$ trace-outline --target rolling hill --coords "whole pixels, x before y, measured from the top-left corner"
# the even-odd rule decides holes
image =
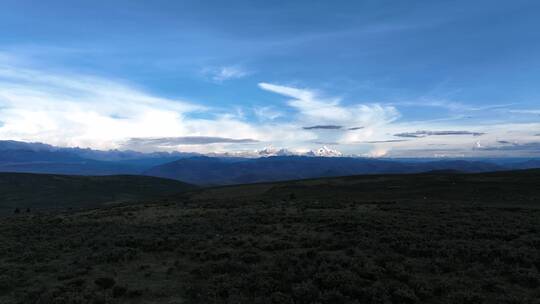
[[[502,170],[502,167],[494,164],[477,161],[462,161],[454,160],[413,163],[385,160],[361,158],[337,157],[274,156],[270,157],[251,159],[226,159],[206,157],[197,157],[187,158],[156,166],[144,173],[147,175],[174,179],[201,185],[212,185],[235,184],[290,180],[321,177],[342,176],[364,174],[407,173],[425,172],[435,170],[454,170],[462,172],[482,172]]]
[[[411,174],[383,174],[357,175],[249,184],[231,185],[207,188],[201,188],[181,194],[181,197],[203,202],[211,201],[214,205],[224,202],[234,202],[238,204],[245,201],[275,201],[318,202],[339,205],[343,203],[393,203],[398,202],[402,205],[412,202],[424,202],[468,206],[503,206],[540,208],[540,192],[537,187],[540,183],[540,169],[530,169],[479,173],[463,173],[451,171],[435,171]]]
[[[156,198],[188,190],[195,189],[192,185],[172,180],[153,177],[121,175],[113,176],[77,176],[38,174],[15,173],[0,173],[0,214],[12,214],[17,207],[25,213],[27,208],[31,210],[92,208],[105,205],[145,200]]]

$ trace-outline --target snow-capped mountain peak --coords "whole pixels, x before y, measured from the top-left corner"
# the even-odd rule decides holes
[[[309,154],[313,156],[324,157],[340,157],[344,155],[340,152],[336,150],[330,148],[326,146],[324,146],[316,150],[310,152]]]
[[[271,147],[266,147],[261,150],[259,150],[258,149],[257,154],[262,157],[275,156],[283,156],[291,155],[295,154],[286,149],[279,149]]]

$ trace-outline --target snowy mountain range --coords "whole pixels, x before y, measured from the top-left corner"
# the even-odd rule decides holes
[[[275,148],[270,146],[259,150],[233,152],[215,153],[206,154],[206,156],[217,157],[230,157],[253,158],[265,157],[286,156],[296,156],[319,157],[343,157],[344,155],[337,150],[332,149],[326,146],[320,148],[315,150],[301,151],[293,151],[283,148]]]
[[[7,140],[0,140],[0,151],[13,151],[18,150],[22,151],[45,152],[60,152],[69,153],[84,158],[102,161],[123,161],[135,159],[144,159],[176,157],[178,158],[195,156],[228,157],[242,157],[249,158],[279,156],[303,156],[326,157],[342,157],[343,153],[325,146],[315,150],[303,151],[293,151],[283,148],[266,147],[260,150],[214,153],[205,154],[186,152],[159,152],[145,153],[129,150],[96,150],[88,148],[70,147],[58,147],[47,144],[39,143],[35,143]]]
[[[540,168],[540,160],[536,159],[495,160],[491,159],[407,159],[371,158],[344,156],[338,151],[325,146],[319,149],[310,151],[294,151],[269,147],[259,150],[230,153],[217,153],[210,155],[176,152],[171,153],[165,152],[146,153],[116,150],[102,151],[89,149],[56,147],[39,143],[28,143],[12,141],[0,141],[0,172],[15,172],[81,175],[112,175],[119,174],[146,175],[169,178],[201,185],[213,185],[257,182],[363,174],[412,173],[442,170],[465,172],[482,172],[515,169]]]

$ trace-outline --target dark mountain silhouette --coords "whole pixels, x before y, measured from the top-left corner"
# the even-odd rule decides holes
[[[103,161],[125,161],[147,159],[165,159],[189,157],[197,156],[197,153],[176,152],[158,152],[146,153],[128,150],[96,150],[88,148],[68,147],[56,147],[51,145],[40,143],[32,143],[8,140],[0,140],[0,151],[30,151],[44,153],[63,153],[66,155],[70,155],[85,159],[89,159]]]
[[[144,153],[133,151],[126,151],[114,150],[102,151],[90,149],[72,148],[62,148],[40,143],[30,143],[14,141],[0,141],[0,172],[16,172],[62,174],[91,175],[134,174],[140,174],[144,171],[154,166],[173,161],[185,157],[192,157],[194,153],[182,153],[178,152],[170,153],[162,152],[148,153]]]
[[[536,159],[531,159],[533,160],[527,160],[522,162],[514,163],[507,165],[509,168],[516,169],[527,169],[540,168],[540,160]]]
[[[298,179],[365,174],[404,173],[415,173],[436,170],[453,170],[461,172],[477,172],[496,171],[504,168],[493,164],[475,161],[440,161],[421,163],[409,163],[394,161],[360,158],[334,157],[329,158],[321,157],[286,156],[271,157],[252,159],[226,160],[218,158],[202,157],[188,158],[157,166],[145,172],[146,175],[175,179],[197,184],[236,184]]]

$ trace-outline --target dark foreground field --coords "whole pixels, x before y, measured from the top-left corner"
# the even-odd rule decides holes
[[[21,215],[0,219],[0,303],[325,303],[540,303],[540,170],[472,175],[432,174],[354,177],[215,188],[172,197],[167,201],[128,206],[104,208],[74,213]]]

